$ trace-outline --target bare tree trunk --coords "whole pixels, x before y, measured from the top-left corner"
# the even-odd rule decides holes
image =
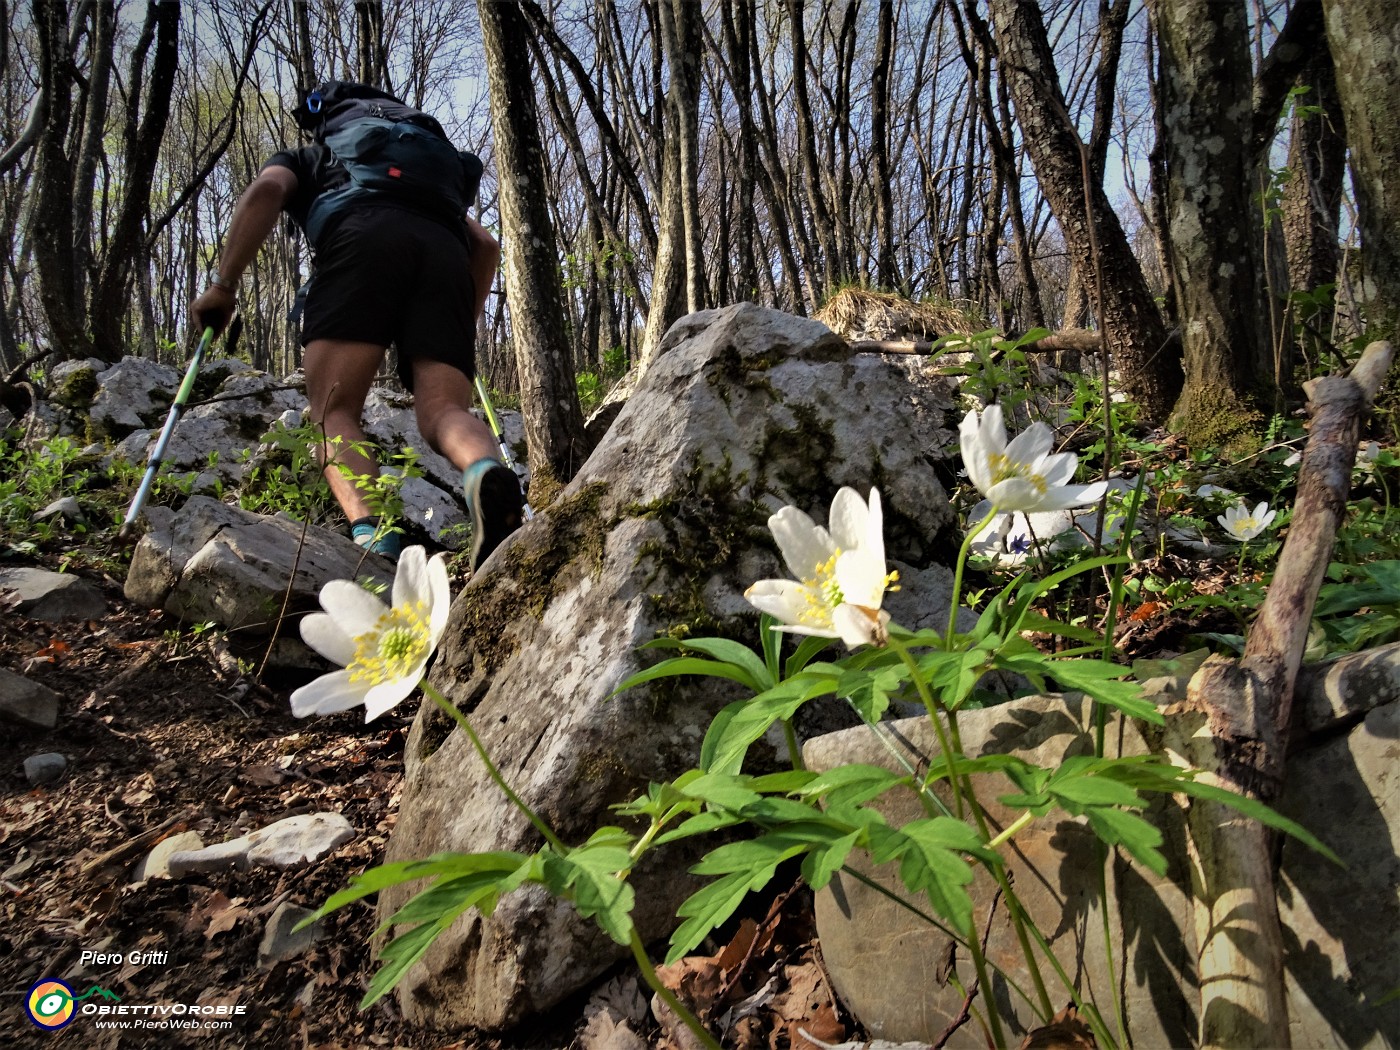
[[[1294,299],[1289,309],[1304,332],[1300,347],[1317,349],[1330,340],[1335,292],[1324,289],[1335,284],[1340,263],[1338,228],[1346,158],[1345,128],[1330,54],[1320,49],[1299,76],[1298,83],[1311,89],[1301,100],[1305,110],[1293,117],[1288,166],[1294,176],[1284,185],[1282,206],[1290,291],[1313,297],[1306,307]],[[1290,360],[1286,374],[1293,373]]]
[[[1400,81],[1400,39],[1392,0],[1324,0],[1328,44],[1332,55],[1353,163],[1364,267],[1375,288],[1375,307],[1367,317],[1372,330],[1393,334],[1400,325],[1400,177],[1400,107],[1395,104],[1394,85]]]
[[[699,200],[699,65],[701,36],[697,23],[701,8],[691,0],[661,0],[660,19],[669,54],[668,117],[674,111],[674,127],[679,139],[679,189],[684,228],[685,283],[687,310],[693,312],[706,308],[706,290],[702,222]]]
[[[33,177],[38,187],[31,221],[45,233],[33,241],[41,302],[54,346],[60,359],[91,356],[92,342],[87,330],[85,302],[75,268],[73,209],[73,162],[67,150],[73,89],[72,60],[69,47],[67,5],[61,0],[35,0],[33,12],[39,51],[38,73],[46,104],[38,146],[38,165]]]
[[[104,360],[117,361],[124,351],[122,332],[135,267],[149,265],[149,254],[145,249],[144,225],[149,213],[152,184],[169,115],[172,90],[178,63],[179,4],[153,2],[147,5],[147,30],[154,33],[155,49],[143,98],[136,92],[144,76],[144,52],[138,48],[128,80],[133,94],[128,101],[127,126],[126,182],[93,295],[92,323],[95,354]]]
[[[877,249],[876,254],[876,284],[883,289],[894,290],[898,282],[894,246],[894,210],[890,171],[888,122],[890,97],[889,80],[894,38],[894,0],[879,0],[875,62],[872,73],[871,98],[871,148]]]
[[[507,287],[529,458],[534,475],[531,490],[535,503],[546,503],[582,464],[588,448],[564,323],[556,244],[543,177],[546,167],[535,106],[524,19],[516,5],[480,0],[478,7],[487,63],[492,120],[495,131]]]
[[[1167,196],[1172,271],[1183,328],[1186,382],[1172,424],[1194,442],[1216,441],[1248,427],[1257,405],[1268,404],[1273,394],[1273,361],[1262,320],[1267,315],[1262,298],[1258,223],[1254,222],[1255,169],[1252,154],[1236,145],[1249,139],[1253,114],[1240,100],[1250,96],[1252,84],[1245,11],[1241,5],[1213,3],[1209,0],[1155,0],[1154,25],[1161,43],[1163,110],[1166,134]]]
[[[805,28],[804,0],[785,0],[790,22],[793,103],[796,119],[798,142],[803,174],[803,181],[821,256],[819,268],[823,277],[821,286],[814,290],[819,300],[832,291],[839,279],[837,270],[838,252],[833,218],[821,185],[823,167],[818,163],[807,75],[808,55]],[[809,273],[815,268],[809,259],[807,268]]]
[[[1179,363],[1169,350],[1166,330],[1124,232],[1103,191],[1085,176],[1079,141],[1065,108],[1039,7],[1030,0],[991,0],[990,6],[1001,50],[1003,74],[1007,76],[1026,144],[1044,192],[1062,230],[1068,249],[1080,258],[1094,258],[1097,250],[1098,279],[1085,282],[1108,347],[1118,366],[1126,393],[1140,404],[1147,419],[1164,422],[1180,392],[1182,379]],[[1086,211],[1085,181],[1089,183]]]
[[[74,269],[78,296],[87,299],[88,283],[94,276],[94,246],[88,231],[93,228],[92,215],[98,161],[106,149],[105,139],[108,94],[111,78],[116,10],[113,4],[98,2],[90,7],[92,23],[91,61],[84,101],[85,118],[81,144],[74,159]]]

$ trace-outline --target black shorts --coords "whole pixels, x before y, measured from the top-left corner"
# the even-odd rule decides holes
[[[474,379],[475,292],[467,244],[442,224],[411,211],[391,206],[370,205],[346,214],[329,234],[316,254],[316,265],[307,293],[301,339],[303,346],[316,339],[336,339],[398,346],[399,376],[407,389],[412,390],[411,360],[418,357],[449,363]]]

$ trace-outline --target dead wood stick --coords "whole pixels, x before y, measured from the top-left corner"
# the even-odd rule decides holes
[[[1390,342],[1376,342],[1367,347],[1350,377],[1322,377],[1306,384],[1313,410],[1313,423],[1301,462],[1297,494],[1291,526],[1266,599],[1248,637],[1242,664],[1256,674],[1277,705],[1272,712],[1276,729],[1285,735],[1291,720],[1293,693],[1319,588],[1329,562],[1336,533],[1346,509],[1362,420],[1369,412],[1394,355]]]
[[[187,829],[187,816],[181,815],[167,819],[161,824],[128,840],[85,863],[80,872],[85,877],[105,868],[125,863],[137,854],[153,846],[170,835]]]
[[[1165,743],[1225,788],[1271,803],[1281,788],[1297,679],[1312,613],[1346,503],[1361,424],[1390,365],[1393,352],[1389,342],[1369,345],[1350,377],[1326,377],[1308,384],[1314,419],[1302,462],[1292,523],[1269,592],[1239,662],[1212,656],[1191,680],[1186,701],[1169,709]],[[1196,922],[1202,1047],[1286,1047],[1290,1044],[1271,836],[1263,826],[1215,802],[1195,801],[1188,814]]]

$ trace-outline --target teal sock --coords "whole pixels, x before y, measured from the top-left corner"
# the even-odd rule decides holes
[[[357,545],[368,548],[372,552],[396,560],[401,550],[401,532],[397,529],[391,527],[376,537],[376,533],[380,533],[380,518],[371,516],[358,519],[351,523],[351,537]]]

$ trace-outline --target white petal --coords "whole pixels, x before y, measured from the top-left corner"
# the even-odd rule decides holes
[[[836,548],[827,530],[817,527],[808,515],[794,507],[786,506],[769,518],[768,525],[790,571],[799,579],[810,579],[815,576],[817,567],[830,559]]]
[[[889,621],[890,615],[882,611],[862,609],[850,604],[843,604],[835,611],[833,622],[839,636],[848,647],[855,648],[861,645],[882,643],[885,638],[885,626]]]
[[[387,606],[379,599],[351,581],[340,579],[328,582],[320,591],[320,603],[336,620],[346,635],[352,638],[372,630],[382,615],[388,611]]]
[[[1106,482],[1100,481],[1087,485],[1066,485],[1049,488],[1036,509],[1041,510],[1063,509],[1082,506],[1095,502],[1101,498],[1107,489]]]
[[[1272,523],[1277,513],[1277,510],[1271,510],[1261,518],[1259,520],[1261,531],[1268,528]]]
[[[835,578],[846,603],[876,609],[880,607],[886,586],[886,568],[883,558],[876,559],[870,551],[863,549],[845,552],[839,556],[835,568]]]
[[[994,484],[985,494],[1000,511],[1029,511],[1042,509],[1045,496],[1037,485],[1028,479],[1013,477]]]
[[[325,613],[313,613],[303,618],[300,624],[300,630],[303,641],[318,653],[335,664],[346,666],[353,660],[355,652],[355,642],[342,628],[332,615]]]
[[[430,595],[430,619],[429,624],[433,650],[438,644],[446,628],[451,606],[450,582],[447,574],[445,553],[438,553],[429,560],[427,566],[427,577]]]
[[[1043,457],[1035,466],[1035,471],[1048,486],[1058,486],[1067,484],[1072,480],[1077,466],[1077,457],[1072,453],[1058,453]]]
[[[430,587],[428,582],[425,551],[423,547],[416,545],[405,548],[400,554],[392,590],[392,605],[397,607],[414,603],[418,601],[428,602],[430,598]]]
[[[350,671],[340,670],[322,676],[294,691],[290,699],[294,717],[305,717],[312,714],[326,714],[347,710],[363,702],[367,689],[366,685],[350,682]]]
[[[1006,431],[1001,404],[998,403],[986,406],[980,421],[979,434],[982,446],[991,454],[998,454],[1006,452]]]
[[[842,487],[833,499],[828,520],[828,532],[835,546],[842,550],[850,550],[860,546],[866,537],[866,527],[869,515],[865,502],[853,488]]]
[[[881,498],[878,489],[871,487],[866,524],[866,534],[861,547],[883,566],[885,561],[885,551],[883,539],[883,518]]]
[[[1013,439],[1004,454],[1013,462],[1031,464],[1052,450],[1054,439],[1053,431],[1047,424],[1037,421]]]
[[[976,410],[967,412],[959,427],[961,452],[968,478],[977,490],[985,495],[987,489],[991,482],[989,466],[989,451],[984,441]]]
[[[812,590],[794,581],[771,579],[757,582],[746,591],[744,597],[754,607],[773,616],[786,624],[795,624],[820,604],[820,600]]]
[[[836,638],[840,637],[837,631],[833,629],[792,624],[782,624],[773,629],[783,633],[828,638]]]
[[[1263,522],[1268,511],[1268,503],[1265,501],[1258,504],[1254,509],[1251,516],[1257,520]]]
[[[420,681],[422,666],[416,672],[399,679],[383,682],[370,688],[364,698],[366,710],[366,723],[390,710],[414,692]]]

